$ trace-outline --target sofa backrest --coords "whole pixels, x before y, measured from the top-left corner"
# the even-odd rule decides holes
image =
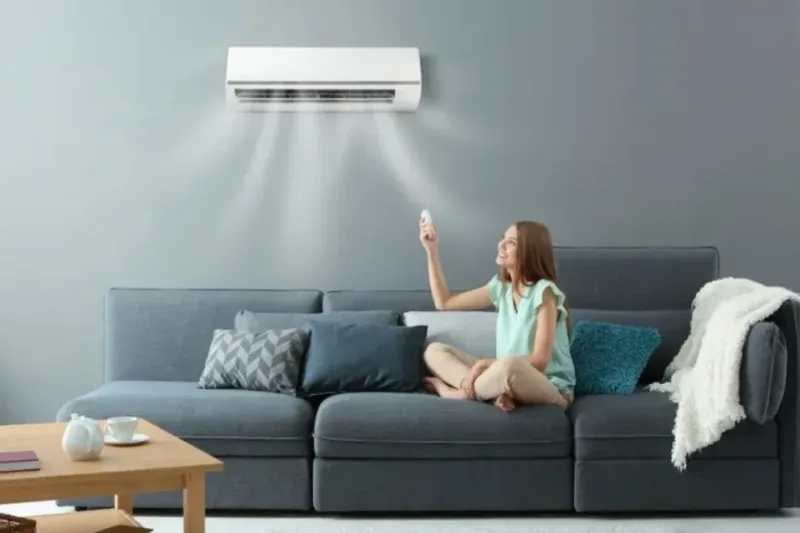
[[[429,290],[338,290],[336,291],[329,291],[324,294],[322,306],[323,312],[388,310],[402,313],[409,311],[434,311],[435,307]]]
[[[219,328],[233,328],[235,316],[240,310],[268,313],[314,313],[344,311],[388,310],[397,312],[434,310],[429,290],[342,290],[323,293],[317,290],[173,289],[147,289],[111,288],[106,298],[105,337],[105,380],[171,380],[192,381],[198,379],[204,364],[213,330]],[[696,292],[707,282],[717,278],[719,269],[718,252],[713,248],[590,248],[556,248],[559,283],[567,295],[574,321],[599,320],[617,323],[655,326],[661,331],[663,342],[650,361],[641,381],[646,383],[660,379],[666,366],[679,349],[689,332],[690,308]],[[296,322],[296,317],[289,317],[287,324]]]
[[[573,321],[592,320],[620,324],[656,327],[661,332],[662,342],[649,361],[640,381],[644,384],[660,381],[667,366],[677,353],[690,332],[691,306],[695,295],[704,284],[717,278],[719,274],[719,253],[713,247],[633,247],[629,248],[563,248],[558,251],[558,272],[560,281],[573,311]]]
[[[698,290],[706,283],[719,277],[719,253],[714,247],[558,247],[556,251],[559,284],[566,294],[573,314],[573,321],[594,320],[623,324],[653,326],[659,328],[663,342],[651,359],[642,377],[642,384],[660,380],[668,363],[677,353],[689,332],[692,302]],[[323,311],[360,310],[426,311],[435,309],[429,290],[341,290],[326,292],[323,299]],[[487,280],[492,274],[489,270]]]
[[[105,303],[105,376],[106,381],[123,380],[165,380],[192,381],[198,379],[205,363],[213,329],[233,328],[236,313],[243,309],[264,312],[287,313],[320,313],[322,308],[322,292],[315,290],[242,290],[188,289],[146,289],[112,288],[107,293]]]
[[[560,284],[567,293],[572,307],[578,309],[629,310],[688,310],[698,290],[706,283],[718,277],[719,269],[719,255],[714,247],[573,247],[557,249],[557,266]]]

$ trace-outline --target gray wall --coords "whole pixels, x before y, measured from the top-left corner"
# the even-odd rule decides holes
[[[440,229],[446,272],[454,288],[484,283],[493,272],[494,247],[499,234],[516,218],[545,220],[560,245],[718,245],[725,274],[748,276],[770,283],[800,287],[800,208],[800,6],[788,0],[552,1],[524,0],[242,0],[36,1],[0,3],[0,251],[0,421],[51,420],[61,402],[102,383],[102,299],[107,286],[222,287],[417,288],[427,286],[423,255],[415,234],[419,210],[429,207]],[[424,102],[418,113],[402,116],[322,115],[234,115],[222,104],[226,47],[234,45],[407,45],[420,47],[425,56]]]

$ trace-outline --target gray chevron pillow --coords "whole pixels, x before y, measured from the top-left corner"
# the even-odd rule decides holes
[[[199,388],[210,389],[242,389],[296,395],[299,384],[301,364],[308,342],[308,332],[300,329],[275,329],[256,334],[224,329],[215,330],[213,335],[204,369],[198,381]]]

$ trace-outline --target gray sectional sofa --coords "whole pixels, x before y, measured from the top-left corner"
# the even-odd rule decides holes
[[[722,440],[692,458],[686,471],[678,472],[669,461],[676,407],[663,393],[639,391],[629,396],[580,396],[567,412],[552,406],[525,406],[508,415],[487,404],[443,400],[425,393],[356,393],[335,395],[315,404],[291,396],[236,390],[200,390],[197,386],[213,328],[231,328],[235,314],[242,309],[275,313],[276,323],[296,324],[312,315],[335,320],[352,311],[395,311],[400,322],[404,311],[434,309],[429,291],[206,290],[110,289],[106,301],[105,338],[105,385],[63,404],[56,417],[63,422],[74,412],[97,418],[126,414],[144,417],[225,461],[225,471],[208,477],[207,502],[208,509],[306,510],[324,512],[447,512],[764,510],[800,506],[800,434],[798,428],[798,307],[788,304],[758,328],[770,329],[783,348],[765,373],[763,343],[748,342],[741,373],[742,397],[750,418],[723,436]],[[586,319],[658,326],[664,340],[643,374],[642,385],[658,379],[688,333],[692,298],[702,285],[718,276],[719,255],[714,248],[559,248],[557,252],[559,274],[577,322]],[[135,495],[136,508],[180,508],[182,501],[179,493]],[[60,501],[63,506],[102,507],[113,504],[109,498]],[[764,389],[763,380],[770,380],[768,406],[753,393]]]

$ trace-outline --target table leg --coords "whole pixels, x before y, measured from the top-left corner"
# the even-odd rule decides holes
[[[185,476],[185,485],[183,497],[183,511],[184,533],[204,533],[205,529],[205,474],[201,472],[199,473],[190,473]]]
[[[133,499],[132,494],[126,494],[117,494],[115,497],[115,507],[120,510],[124,511],[129,514],[132,514],[133,503]]]

